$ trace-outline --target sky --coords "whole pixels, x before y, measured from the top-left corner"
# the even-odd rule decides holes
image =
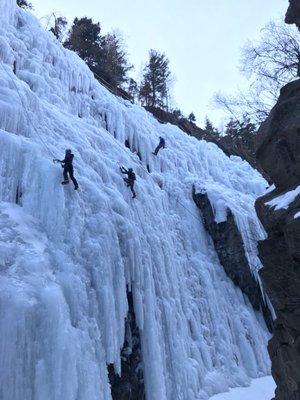
[[[53,12],[57,15],[64,15],[70,22],[76,17],[88,16],[101,23],[102,34],[112,30],[118,30],[122,32],[126,42],[131,64],[135,64],[137,76],[147,60],[149,49],[154,49],[164,52],[170,60],[170,68],[174,77],[174,85],[173,89],[174,105],[180,108],[187,115],[192,111],[196,114],[198,125],[203,126],[206,115],[218,126],[222,125],[225,115],[222,111],[213,109],[211,100],[215,92],[233,93],[237,87],[244,87],[246,83],[238,68],[240,63],[240,51],[247,40],[254,40],[258,38],[260,31],[266,23],[273,19],[283,18],[288,5],[288,0],[124,0],[80,0],[31,0],[34,6],[34,13],[45,23],[49,14]]]

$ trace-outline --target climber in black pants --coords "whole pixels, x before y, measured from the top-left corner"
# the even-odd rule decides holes
[[[69,183],[69,176],[72,181],[74,185],[74,190],[77,190],[79,186],[77,181],[73,174],[73,162],[74,156],[71,151],[70,149],[66,149],[65,156],[64,160],[53,160],[61,163],[63,168],[64,168],[63,173],[64,181],[61,183],[64,185]]]
[[[123,178],[124,181],[127,185],[128,188],[129,186],[131,190],[133,195],[132,198],[135,198],[136,196],[136,194],[134,188],[134,183],[136,179],[136,177],[135,173],[134,173],[132,168],[130,168],[127,171],[123,166],[119,168],[122,174],[127,174],[127,178]]]
[[[163,148],[164,150],[165,146],[165,139],[162,137],[160,137],[160,141],[154,152],[151,154],[154,154],[156,157],[158,153],[161,148]]]

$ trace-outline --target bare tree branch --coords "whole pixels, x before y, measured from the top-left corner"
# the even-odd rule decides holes
[[[244,115],[248,116],[254,123],[259,124],[266,118],[277,100],[281,87],[300,76],[300,33],[295,27],[288,27],[282,23],[276,23],[272,21],[261,31],[261,37],[257,43],[247,42],[242,50],[240,71],[246,76],[249,81],[249,89],[244,91],[238,90],[234,95],[230,95],[219,93],[215,94],[213,101],[214,107],[224,109],[229,115],[239,121]]]

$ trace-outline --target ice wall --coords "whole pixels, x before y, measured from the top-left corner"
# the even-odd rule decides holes
[[[7,24],[13,23],[14,18],[15,16],[16,8],[16,4],[15,0],[1,0],[0,5],[0,21],[3,27]]]
[[[239,219],[242,232],[251,231],[252,242],[265,236],[254,211],[254,199],[264,191],[265,182],[249,165],[237,158],[228,158],[216,145],[191,138],[173,126],[160,124],[143,109],[113,96],[96,81],[83,62],[75,54],[64,49],[51,34],[43,31],[31,15],[17,8],[10,0],[0,0],[1,19],[0,40],[0,282],[0,398],[8,400],[107,400],[111,398],[106,365],[111,362],[120,371],[120,351],[124,336],[124,319],[127,313],[126,284],[132,289],[136,316],[141,335],[147,400],[203,400],[232,386],[247,385],[251,379],[269,374],[269,360],[266,348],[268,333],[260,314],[254,312],[248,301],[227,277],[220,265],[211,241],[204,229],[199,212],[192,200],[192,185],[222,193],[222,203],[227,202]],[[63,158],[65,148],[71,148],[75,155],[75,172],[81,189],[76,193],[71,185],[61,186],[61,169],[51,158]],[[137,198],[133,201],[118,169],[120,165],[133,167],[137,175]],[[158,142],[158,136],[165,136],[168,146],[155,158],[151,153]],[[129,141],[131,149],[139,153],[141,160],[124,146],[125,139]],[[256,258],[256,251],[245,243],[249,254]]]

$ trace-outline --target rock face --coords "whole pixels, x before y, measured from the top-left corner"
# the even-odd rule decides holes
[[[259,199],[256,206],[258,214],[268,234],[268,239],[259,244],[259,255],[264,266],[260,274],[266,290],[275,309],[277,316],[274,329],[274,335],[269,344],[269,351],[272,362],[272,373],[277,384],[276,399],[281,400],[300,400],[300,394],[300,279],[300,218],[294,218],[295,214],[300,211],[300,198],[298,197],[286,210],[282,209],[276,211],[265,204],[274,197],[274,192]]]
[[[300,84],[300,79],[286,85],[282,90],[277,104],[272,111],[269,117],[260,128],[258,135],[260,142],[257,152],[257,158],[260,165],[270,177],[277,187],[286,188],[293,186],[300,182]]]
[[[273,327],[273,319],[268,308],[265,304],[258,281],[251,272],[245,252],[242,238],[231,212],[228,208],[227,219],[225,222],[217,223],[215,221],[213,210],[206,194],[196,193],[194,190],[193,196],[195,203],[201,209],[206,229],[212,238],[220,261],[227,275],[242,291],[249,299],[254,309],[262,311],[269,330],[272,331]]]
[[[300,4],[299,0],[289,0],[290,4],[287,12],[285,22],[289,24],[296,24],[300,30]]]
[[[296,188],[300,183],[300,80],[288,84],[282,89],[279,101],[260,130],[261,142],[257,154],[260,163],[276,185],[276,190],[259,199],[256,204],[256,208],[262,223],[268,234],[268,238],[259,244],[259,254],[264,267],[260,272],[263,283],[273,305],[277,316],[274,329],[274,335],[269,344],[269,351],[272,362],[272,372],[277,384],[276,400],[300,400],[300,244],[300,218],[295,218],[296,213],[300,212],[300,199],[298,195],[284,208],[271,207],[265,203]],[[291,8],[294,3],[291,1]]]
[[[115,373],[112,364],[108,367],[112,398],[114,400],[141,400],[145,399],[142,357],[139,330],[136,323],[133,305],[132,293],[128,291],[127,295],[129,307],[128,315],[126,321],[126,333],[125,342],[121,354],[121,376]]]

